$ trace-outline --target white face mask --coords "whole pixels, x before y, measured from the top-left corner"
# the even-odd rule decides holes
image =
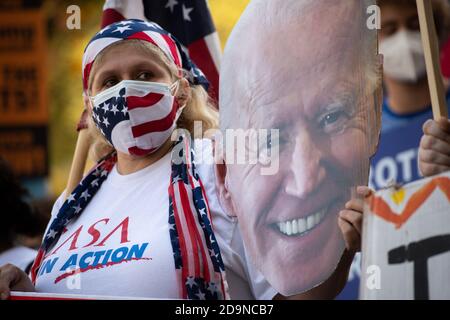
[[[407,31],[403,30],[381,41],[380,46],[380,52],[384,57],[384,71],[385,75],[399,81],[416,83],[426,75],[426,66],[420,32],[418,31]]]
[[[177,91],[179,80],[170,86],[160,83],[140,81],[125,80],[91,98],[93,119],[96,125],[107,140],[113,145],[115,149],[123,153],[139,156],[144,156],[154,152],[162,146],[170,137],[176,127],[176,123],[184,107],[180,107],[172,94],[172,90]]]

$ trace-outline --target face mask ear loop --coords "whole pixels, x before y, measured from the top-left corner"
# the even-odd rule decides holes
[[[179,86],[181,79],[179,79],[171,85],[170,88],[171,92],[172,91],[174,87],[175,89],[175,90],[173,94],[173,97],[174,95],[175,99],[177,99],[176,94],[179,88]],[[184,105],[179,107],[178,113],[181,115],[182,110],[186,107],[186,102]]]
[[[176,94],[179,88],[179,84],[181,80],[182,79],[179,79],[173,83],[170,87],[171,94],[174,96],[176,96]]]

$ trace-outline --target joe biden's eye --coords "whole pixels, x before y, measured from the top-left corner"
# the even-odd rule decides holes
[[[262,152],[266,152],[270,153],[274,151],[279,149],[281,145],[285,144],[287,141],[285,136],[286,134],[278,129],[273,129],[269,131],[267,131],[267,134],[263,135],[260,134],[259,139],[259,151]]]
[[[347,121],[351,118],[347,113],[344,108],[335,108],[337,109],[330,110],[319,118],[319,126],[324,132],[328,134],[333,133],[338,133],[345,129]]]

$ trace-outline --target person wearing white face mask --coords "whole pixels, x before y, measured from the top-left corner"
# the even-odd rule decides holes
[[[372,168],[371,185],[377,189],[382,188],[394,180],[398,183],[407,183],[418,179],[422,176],[417,168],[418,150],[422,133],[422,127],[425,122],[433,117],[425,62],[424,51],[421,38],[418,14],[415,0],[378,0],[381,11],[381,30],[379,38],[379,50],[384,58],[384,94],[382,124],[380,142],[377,154],[372,161]],[[450,35],[450,6],[448,0],[431,0],[433,8],[434,18],[440,46],[443,47]],[[446,96],[447,104],[450,105],[450,93],[447,79],[443,79],[447,90]]]
[[[125,20],[106,27],[95,35],[87,46],[83,56],[82,74],[85,103],[90,117],[89,129],[94,138],[93,149],[97,164],[84,177],[75,190],[68,190],[59,197],[52,210],[52,216],[30,272],[31,279],[14,265],[0,266],[0,299],[6,299],[11,291],[35,291],[39,292],[126,297],[200,299],[229,299],[227,283],[241,291],[246,290],[246,282],[226,281],[225,266],[242,264],[242,260],[224,260],[233,254],[229,245],[232,235],[224,232],[233,225],[230,220],[218,222],[215,214],[217,204],[211,184],[213,168],[195,162],[197,152],[212,146],[207,139],[190,139],[195,121],[199,121],[207,130],[217,125],[217,113],[209,102],[207,92],[208,80],[183,51],[179,42],[157,24],[140,20]],[[256,294],[263,295],[267,285]],[[176,129],[184,129],[173,135]],[[217,223],[212,227],[212,218]]]
[[[383,121],[383,130],[388,130],[399,123],[402,116],[408,116],[405,121],[416,113],[430,109],[430,101],[423,47],[421,40],[419,23],[415,0],[378,0],[381,11],[381,26],[379,50],[384,57],[384,72],[385,98]],[[447,0],[432,0],[437,32],[441,46],[445,43],[450,33],[450,8]],[[400,118],[392,117],[396,115]]]

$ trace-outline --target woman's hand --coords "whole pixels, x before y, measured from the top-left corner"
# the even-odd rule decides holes
[[[445,172],[450,170],[450,120],[443,118],[438,121],[430,120],[425,123],[423,127],[424,134],[420,142],[419,157],[419,166],[421,173],[425,176],[430,176]]]
[[[357,187],[357,194],[362,197],[356,199],[352,199],[345,204],[345,209],[339,213],[338,224],[344,237],[346,247],[349,252],[359,252],[361,249],[361,238],[362,224],[363,214],[364,198],[368,196],[372,193],[371,189],[365,186]]]
[[[6,300],[10,295],[10,291],[34,292],[35,288],[26,273],[16,266],[9,264],[0,267],[0,300]]]

